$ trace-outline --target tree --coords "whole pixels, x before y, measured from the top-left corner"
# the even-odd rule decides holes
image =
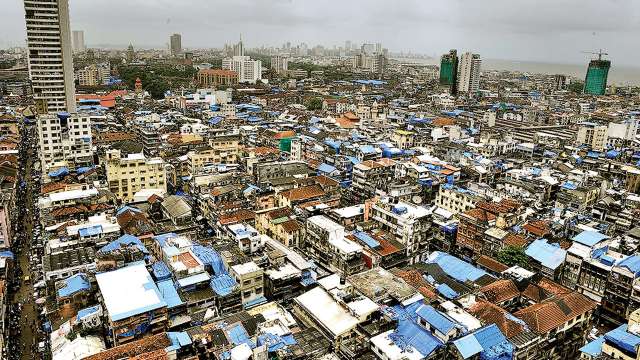
[[[528,257],[525,253],[524,248],[516,246],[508,246],[499,251],[497,255],[497,260],[504,264],[508,266],[513,266],[517,265],[524,268],[528,267]]]
[[[585,83],[581,82],[577,81],[578,82],[571,82],[568,87],[569,91],[574,92],[572,93],[580,94],[583,92],[584,84]]]
[[[312,98],[307,102],[305,106],[306,106],[308,110],[318,110],[322,109],[322,104],[323,102],[321,98],[319,97],[316,97]]]

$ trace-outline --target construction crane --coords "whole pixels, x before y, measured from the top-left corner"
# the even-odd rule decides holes
[[[604,50],[600,49],[599,50],[598,52],[590,51],[582,51],[581,53],[589,54],[594,55],[598,55],[598,60],[602,60],[602,56],[605,55],[610,55],[607,53],[602,51]]]

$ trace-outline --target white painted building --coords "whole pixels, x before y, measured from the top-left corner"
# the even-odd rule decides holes
[[[222,69],[235,71],[238,75],[238,82],[243,83],[249,83],[253,84],[262,79],[261,73],[262,71],[262,62],[259,60],[253,60],[248,56],[234,56],[231,58],[224,58],[222,64]]]
[[[27,43],[29,51],[29,74],[32,82],[34,99],[39,111],[53,113],[62,111],[75,112],[76,107],[72,52],[71,45],[71,34],[69,18],[68,0],[24,0],[27,37]]]
[[[462,54],[458,66],[458,91],[462,93],[469,93],[471,94],[475,93],[479,90],[480,76],[481,60],[479,54],[474,54],[467,52]]]
[[[46,175],[50,170],[62,167],[66,167],[72,170],[82,167],[93,165],[92,138],[91,123],[92,115],[88,114],[58,114],[60,115],[47,114],[38,117],[37,121],[40,151],[40,158],[43,171]]]

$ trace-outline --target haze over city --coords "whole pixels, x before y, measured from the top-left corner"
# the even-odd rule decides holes
[[[640,0],[386,0],[101,0],[2,0],[0,42],[0,360],[639,360],[640,356],[640,92]]]
[[[400,0],[396,1],[362,0],[347,1],[263,0],[216,1],[204,0],[112,0],[108,1],[86,0],[70,0],[71,28],[85,30],[87,45],[107,45],[125,48],[130,42],[139,47],[166,47],[167,33],[181,32],[186,48],[219,47],[228,42],[236,41],[241,32],[248,47],[277,46],[286,41],[296,43],[305,42],[310,45],[341,46],[346,39],[358,42],[382,42],[393,52],[411,52],[435,56],[454,47],[482,53],[485,58],[495,59],[582,64],[586,58],[579,51],[606,48],[617,65],[636,66],[640,53],[637,37],[640,32],[640,2],[632,0],[550,0],[528,1],[496,0],[479,1],[465,0]],[[4,0],[0,20],[1,27],[0,45],[24,44],[23,11],[20,0]]]

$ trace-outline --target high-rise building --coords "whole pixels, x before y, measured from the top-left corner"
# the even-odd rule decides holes
[[[458,65],[458,82],[457,91],[464,93],[475,94],[479,89],[480,75],[481,59],[479,54],[474,54],[467,52],[461,55]]]
[[[76,52],[84,52],[86,49],[86,47],[84,39],[84,31],[80,30],[74,30],[73,33],[73,50]]]
[[[29,64],[29,74],[33,88],[34,98],[38,111],[42,113],[53,113],[62,111],[75,112],[76,108],[72,52],[71,45],[71,34],[69,18],[68,0],[24,0]]]
[[[176,56],[182,52],[181,38],[180,34],[174,33],[176,34],[171,35],[170,38],[170,47],[171,55]]]
[[[127,52],[127,62],[130,63],[134,61],[135,59],[135,52],[134,48],[132,44],[131,43],[128,47]]]
[[[452,49],[448,54],[444,54],[441,58],[440,73],[439,80],[440,84],[444,86],[448,86],[451,94],[455,94],[457,89],[458,58],[456,49]]]
[[[288,69],[288,57],[281,55],[275,55],[271,57],[271,69],[275,70],[278,74],[286,72]]]
[[[590,61],[585,79],[584,88],[584,93],[592,95],[604,95],[606,90],[608,74],[611,64],[610,60],[602,60],[600,57],[599,59]]]
[[[236,44],[233,45],[233,56],[244,56],[244,48],[243,43],[241,38],[240,41]]]
[[[257,81],[262,79],[261,75],[262,65],[261,60],[253,60],[248,56],[233,56],[235,57],[222,59],[222,68],[225,70],[232,70],[238,74],[238,82],[255,84]]]

